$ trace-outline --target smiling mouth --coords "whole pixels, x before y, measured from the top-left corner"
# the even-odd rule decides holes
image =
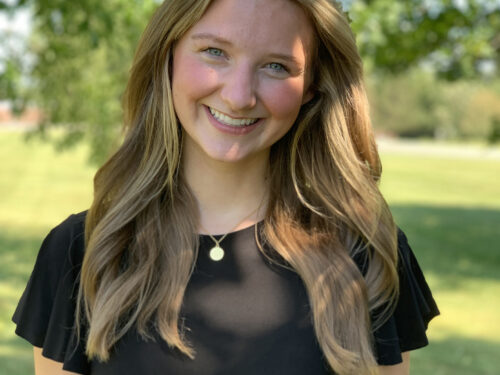
[[[260,118],[238,118],[238,119],[230,117],[210,107],[208,107],[210,112],[214,118],[222,124],[237,127],[243,127],[255,124],[259,119]]]

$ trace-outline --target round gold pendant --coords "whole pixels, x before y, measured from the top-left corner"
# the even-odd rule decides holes
[[[210,258],[214,261],[220,261],[224,256],[224,250],[219,246],[215,246],[210,250],[209,254]]]

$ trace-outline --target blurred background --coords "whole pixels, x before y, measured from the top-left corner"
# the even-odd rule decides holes
[[[364,62],[372,115],[384,167],[381,187],[392,209],[397,222],[406,232],[438,303],[442,314],[429,325],[430,346],[412,353],[412,374],[500,375],[500,180],[500,0],[346,0],[341,3],[351,19]],[[41,241],[50,229],[70,214],[88,208],[92,198],[92,179],[97,167],[118,144],[120,136],[121,110],[120,101],[136,43],[158,1],[148,0],[0,0],[0,374],[32,374],[32,346],[15,336],[11,317],[32,269]]]

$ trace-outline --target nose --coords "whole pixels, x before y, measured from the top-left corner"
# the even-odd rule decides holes
[[[256,97],[255,88],[256,84],[252,70],[249,66],[245,66],[236,66],[225,74],[222,88],[220,92],[221,97],[225,104],[234,112],[239,112],[253,108],[256,104],[257,99]]]

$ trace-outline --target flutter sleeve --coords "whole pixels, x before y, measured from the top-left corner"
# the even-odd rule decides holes
[[[91,370],[85,354],[83,340],[77,340],[75,325],[75,310],[79,276],[84,250],[84,222],[85,212],[71,216],[51,231],[43,242],[38,254],[36,262],[30,278],[12,319],[16,325],[16,334],[22,337],[35,346],[43,348],[42,355],[50,359],[63,363],[63,369],[82,374],[88,374]]]
[[[404,233],[399,229],[398,234],[398,244],[399,258],[398,267],[400,294],[393,315],[378,329],[374,333],[376,354],[379,365],[392,365],[403,362],[401,353],[426,346],[428,342],[426,331],[430,320],[440,313],[420,267]]]

